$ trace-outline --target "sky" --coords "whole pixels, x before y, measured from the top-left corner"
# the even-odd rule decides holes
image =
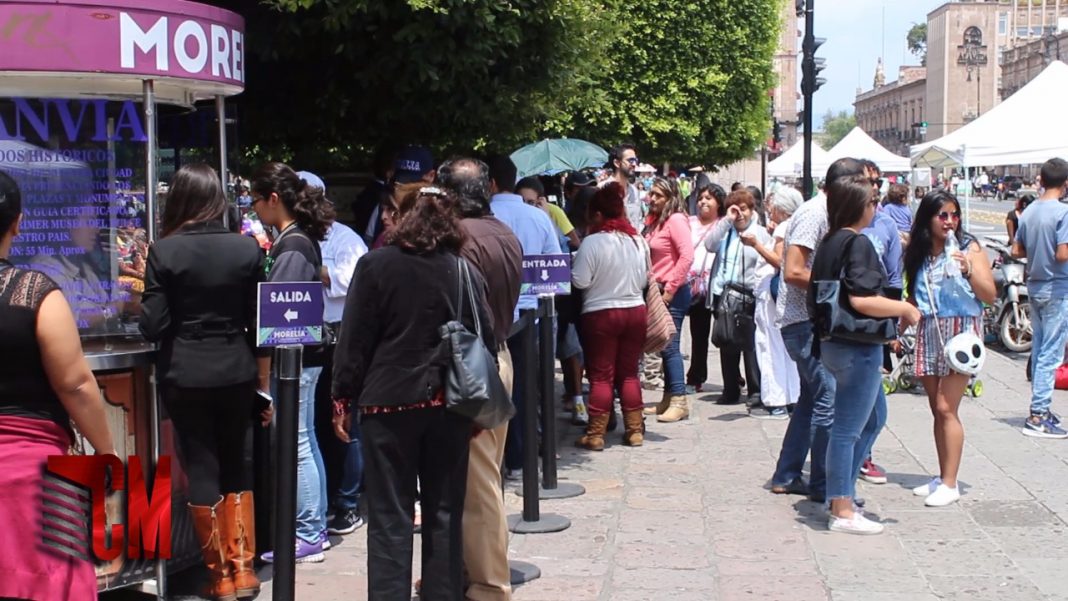
[[[887,83],[897,78],[898,67],[902,65],[919,65],[919,60],[906,50],[906,34],[913,24],[926,22],[926,15],[946,2],[946,0],[815,0],[815,36],[827,39],[817,52],[817,56],[825,58],[828,65],[820,75],[828,81],[816,93],[814,99],[815,124],[818,129],[827,110],[853,112],[853,103],[858,85],[865,91],[871,90],[877,59],[883,57]]]

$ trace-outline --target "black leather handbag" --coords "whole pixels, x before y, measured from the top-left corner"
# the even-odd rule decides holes
[[[719,296],[714,309],[714,319],[710,342],[718,348],[729,346],[751,351],[755,343],[755,295],[753,290],[740,283],[728,282]],[[742,283],[745,279],[744,245],[738,251],[738,259],[742,265]],[[728,235],[728,242],[726,246],[729,250],[730,236],[734,234],[733,229]]]
[[[479,318],[468,262],[458,256],[457,260],[458,282],[458,293],[454,318],[439,328],[443,349],[446,359],[445,397],[447,409],[470,419],[481,429],[493,429],[509,420],[515,413],[514,405],[500,377],[494,356],[485,345],[481,337],[482,325]],[[474,317],[475,333],[470,332],[461,321],[465,296],[470,304]]]
[[[811,289],[812,314],[818,336],[822,341],[839,340],[867,344],[882,345],[896,338],[897,322],[892,318],[876,318],[863,315],[856,311],[849,302],[847,293],[842,285],[845,275],[845,265],[839,271],[839,280],[817,280],[812,282]],[[852,245],[860,234],[853,237],[845,246],[843,256],[848,256]]]

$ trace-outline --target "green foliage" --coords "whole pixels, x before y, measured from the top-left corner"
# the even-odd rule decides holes
[[[508,151],[539,138],[566,135],[588,139],[606,146],[625,140],[637,142],[647,159],[726,163],[750,154],[769,130],[768,91],[774,84],[770,61],[778,37],[780,0],[646,0],[626,3],[618,0],[210,0],[247,16],[248,40],[247,90],[239,104],[249,158],[285,155],[305,165],[347,166],[379,144],[424,143],[442,154],[474,150]]]
[[[832,111],[829,111],[823,116],[822,135],[819,141],[820,145],[826,150],[830,150],[834,146],[850,132],[856,127],[856,119],[854,114],[848,113],[844,110],[835,115]]]
[[[921,60],[921,65],[926,65],[927,51],[927,42],[928,28],[926,23],[917,24],[915,22],[908,32],[906,38],[908,48],[911,53]]]
[[[773,87],[772,58],[780,30],[780,0],[704,0],[693,2],[674,0],[647,0],[619,4],[618,33],[611,54],[613,61],[598,81],[595,93],[579,94],[572,103],[576,135],[608,144],[624,140],[636,141],[648,161],[686,161],[710,164],[725,164],[751,155],[770,128],[768,91]]]

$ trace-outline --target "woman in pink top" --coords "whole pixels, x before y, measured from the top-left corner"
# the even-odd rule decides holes
[[[675,422],[689,417],[689,404],[685,388],[685,376],[680,344],[682,323],[691,305],[692,296],[687,277],[694,261],[694,251],[685,200],[681,199],[676,182],[662,178],[655,178],[647,195],[649,211],[643,233],[650,248],[653,274],[662,291],[676,328],[676,334],[661,354],[665,379],[665,397],[657,408],[659,422]]]

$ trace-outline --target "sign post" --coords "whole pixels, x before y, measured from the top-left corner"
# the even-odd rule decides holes
[[[277,470],[277,495],[275,513],[273,599],[277,601],[292,601],[295,596],[295,550],[294,543],[296,512],[296,489],[299,386],[302,368],[302,352],[304,344],[318,344],[322,343],[323,303],[322,285],[317,282],[277,282],[259,284],[257,310],[257,345],[261,347],[275,347],[272,366],[278,381],[276,405],[277,446],[275,463]]]

